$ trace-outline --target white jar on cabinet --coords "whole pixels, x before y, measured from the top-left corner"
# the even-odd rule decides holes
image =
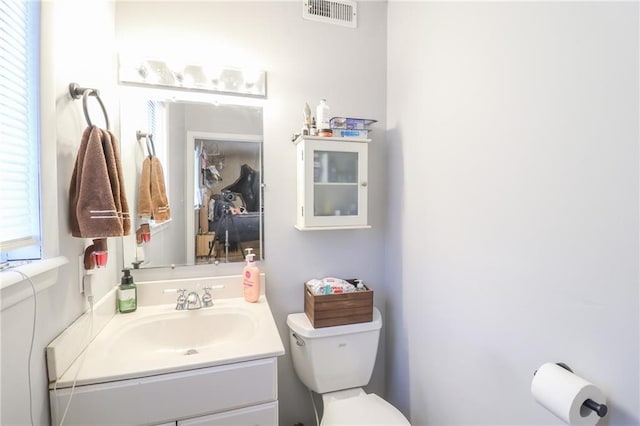
[[[371,140],[339,137],[323,137],[301,136],[295,142],[297,150],[297,215],[296,228],[300,230],[318,230],[341,229],[370,228],[367,219],[368,169],[368,144]]]

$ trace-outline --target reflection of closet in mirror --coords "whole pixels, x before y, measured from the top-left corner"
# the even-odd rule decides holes
[[[224,134],[188,132],[188,145],[193,147],[193,201],[191,214],[187,217],[193,217],[193,226],[187,225],[187,230],[191,229],[195,235],[195,264],[244,260],[246,248],[253,248],[258,258],[262,258],[262,245],[261,240],[263,216],[261,198],[261,135]]]

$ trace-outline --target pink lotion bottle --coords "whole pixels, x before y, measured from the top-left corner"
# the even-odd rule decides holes
[[[259,268],[255,265],[254,256],[255,256],[252,252],[253,248],[248,248],[246,257],[247,263],[243,270],[243,285],[244,297],[247,302],[256,303],[260,296],[260,275]]]

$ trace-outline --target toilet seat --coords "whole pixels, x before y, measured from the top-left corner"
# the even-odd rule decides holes
[[[374,393],[367,394],[362,388],[356,388],[323,394],[324,411],[321,422],[321,426],[332,426],[379,425],[392,426],[411,425],[408,421],[398,409]]]

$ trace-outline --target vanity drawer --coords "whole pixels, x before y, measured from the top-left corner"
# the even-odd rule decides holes
[[[256,426],[274,426],[278,424],[278,402],[270,402],[270,403],[244,408],[216,414],[189,419],[177,422],[177,426],[245,426],[249,425]]]
[[[130,425],[155,424],[211,414],[243,407],[277,401],[277,363],[275,358],[264,359],[134,379],[82,386],[77,386],[73,393],[73,399],[65,421],[66,425],[81,424],[103,425],[124,424]],[[53,422],[58,425],[72,389],[66,388],[56,391],[50,390],[50,397]]]

